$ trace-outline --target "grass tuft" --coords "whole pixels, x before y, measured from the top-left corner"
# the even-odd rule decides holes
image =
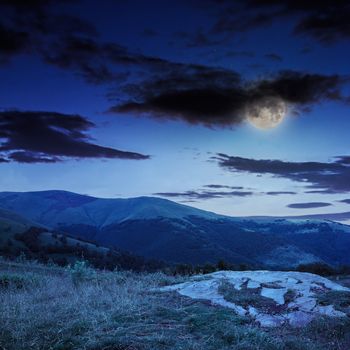
[[[317,300],[319,304],[325,306],[330,305],[334,305],[335,309],[343,312],[349,315],[350,317],[350,292],[344,291],[327,291],[327,292],[320,294],[317,295]]]
[[[272,299],[265,297],[260,294],[261,290],[260,288],[250,288],[244,287],[239,290],[235,289],[233,285],[229,282],[223,281],[219,286],[218,291],[224,298],[227,301],[246,308],[249,306],[252,306],[263,312],[269,313],[273,313],[273,314],[282,312],[286,307],[282,305],[277,305]]]

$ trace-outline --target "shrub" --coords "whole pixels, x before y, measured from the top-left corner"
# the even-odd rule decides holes
[[[17,255],[16,262],[21,263],[25,263],[27,261],[27,257],[25,253],[22,250],[18,256]]]
[[[346,291],[330,291],[317,295],[317,299],[319,304],[322,305],[334,305],[335,308],[340,311],[350,314],[350,292]]]
[[[15,274],[3,273],[4,274],[0,274],[0,288],[3,289],[12,289],[10,288],[17,289],[22,289],[31,285],[36,281],[30,276],[23,276]]]
[[[230,268],[229,264],[227,263],[223,260],[219,260],[216,266],[217,266],[217,270],[229,270]]]
[[[38,227],[31,227],[24,232],[15,236],[16,239],[23,242],[30,251],[35,253],[40,251],[40,248],[39,237],[41,233],[45,232],[45,229]]]
[[[325,317],[316,319],[309,324],[304,330],[306,332],[318,338],[322,338],[328,340],[334,341],[338,343],[342,339],[346,338],[349,339],[350,337],[350,320],[344,317],[334,318]],[[349,349],[344,347],[345,348],[338,347],[337,349]]]
[[[284,295],[284,300],[286,304],[287,304],[294,301],[294,300],[297,296],[297,295],[296,291],[292,290],[293,289],[288,289],[286,293]]]
[[[296,270],[302,272],[307,272],[312,273],[323,276],[328,276],[333,275],[336,273],[334,269],[330,266],[326,264],[322,263],[311,263],[309,264],[302,264],[298,266]]]
[[[71,275],[72,280],[75,285],[79,284],[86,281],[91,281],[96,279],[96,271],[88,266],[88,263],[85,261],[76,261],[73,266],[69,266],[68,269]]]

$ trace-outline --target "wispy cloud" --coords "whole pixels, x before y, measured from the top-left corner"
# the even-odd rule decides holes
[[[165,192],[153,193],[153,195],[164,197],[173,198],[186,198],[192,200],[203,200],[219,198],[236,197],[246,197],[255,194],[251,191],[205,191],[201,190],[197,191],[188,190],[190,191],[178,192]]]
[[[287,205],[287,207],[297,209],[305,209],[316,208],[327,207],[332,205],[331,203],[321,202],[305,202],[303,203],[294,203]]]
[[[302,183],[310,189],[309,193],[341,193],[350,191],[350,156],[344,156],[336,157],[333,161],[327,162],[291,162],[279,160],[259,159],[252,159],[228,155],[220,153],[211,158],[216,160],[221,167],[229,171],[236,172],[245,172],[257,174],[269,174],[278,177],[285,178]]]
[[[227,38],[227,36],[236,37],[239,33],[260,27],[269,25],[278,21],[289,19],[293,24],[292,33],[299,36],[306,36],[314,40],[323,44],[328,44],[336,42],[340,40],[350,38],[350,6],[348,0],[329,0],[317,1],[273,0],[250,0],[241,2],[228,0],[204,0],[207,6],[203,6],[203,1],[198,2],[200,8],[215,14],[215,19],[212,28],[207,30],[207,36]]]
[[[270,196],[287,195],[295,195],[297,192],[287,191],[277,191],[263,192],[245,188],[242,186],[234,186],[215,184],[203,185],[204,189],[181,191],[183,192],[166,192],[152,193],[154,195],[171,198],[186,198],[186,200],[196,201],[197,200],[205,200],[223,198],[244,197],[248,197],[256,195],[266,195]],[[206,189],[209,188],[209,190]]]

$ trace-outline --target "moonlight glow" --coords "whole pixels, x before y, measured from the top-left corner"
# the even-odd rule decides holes
[[[268,97],[256,101],[250,105],[246,109],[246,117],[250,124],[257,128],[262,129],[270,129],[275,127],[280,124],[283,120],[285,116],[287,111],[287,107],[284,101],[279,98],[273,97]]]

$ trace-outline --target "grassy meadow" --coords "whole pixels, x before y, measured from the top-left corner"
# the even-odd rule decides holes
[[[34,262],[22,261],[18,262],[1,260],[0,265],[0,350],[38,350],[71,350],[76,349],[99,350],[153,350],[170,349],[179,350],[228,349],[251,350],[255,349],[268,350],[320,350],[325,349],[346,350],[350,348],[350,318],[331,319],[323,318],[313,321],[308,327],[297,329],[286,327],[275,329],[263,329],[254,324],[249,318],[237,316],[230,309],[214,306],[204,301],[195,301],[172,292],[159,292],[158,287],[185,281],[187,277],[168,276],[162,273],[139,273],[124,271],[104,271],[91,269],[83,262],[76,263],[73,267],[67,268],[39,264]],[[340,306],[344,309],[349,301],[345,295]]]

